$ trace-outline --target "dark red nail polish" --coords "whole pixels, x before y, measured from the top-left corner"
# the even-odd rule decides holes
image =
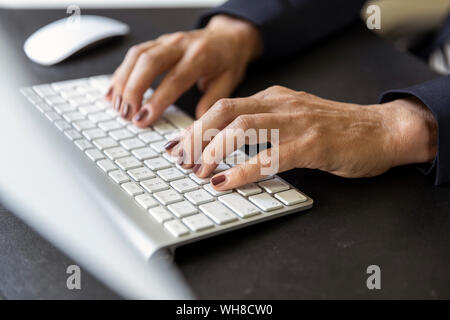
[[[179,143],[179,140],[172,140],[168,142],[164,145],[164,148],[167,150],[169,150],[171,149]]]
[[[202,164],[195,164],[193,168],[192,169],[193,172],[195,173],[200,169],[201,165]]]
[[[140,121],[145,118],[147,117],[148,113],[147,109],[141,109],[139,113],[134,117],[135,121]]]
[[[122,96],[120,95],[118,95],[115,100],[114,108],[117,110],[121,109],[120,108],[120,107],[122,100]]]
[[[122,111],[122,115],[125,119],[128,115],[128,113],[130,109],[130,105],[127,103],[126,103],[123,108]]]
[[[211,179],[211,182],[213,185],[217,185],[224,182],[226,179],[227,178],[223,175],[220,175],[216,176]]]
[[[185,154],[183,149],[181,149],[178,154],[178,163],[180,166],[184,164],[184,158]]]

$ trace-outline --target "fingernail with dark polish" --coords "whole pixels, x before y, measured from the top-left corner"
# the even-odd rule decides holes
[[[122,96],[120,95],[118,95],[115,100],[114,108],[117,110],[119,110],[122,100]]]
[[[195,164],[193,168],[192,169],[193,172],[196,173],[197,173],[198,169],[199,170],[201,166],[201,164]]]
[[[127,103],[126,103],[123,108],[122,111],[122,115],[125,119],[128,115],[128,113],[130,109],[130,105]]]
[[[211,179],[211,182],[213,185],[217,185],[224,182],[226,179],[227,178],[223,175],[220,175],[216,176]]]
[[[168,142],[164,145],[164,148],[167,150],[169,150],[171,149],[179,143],[179,140],[172,140]]]
[[[180,166],[184,164],[184,155],[185,157],[184,151],[185,150],[181,149],[178,154],[178,163]]]
[[[134,117],[135,121],[140,121],[145,118],[147,117],[148,113],[147,109],[143,109]]]

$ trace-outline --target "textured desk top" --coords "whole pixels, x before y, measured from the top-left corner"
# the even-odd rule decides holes
[[[312,210],[254,226],[179,248],[175,260],[198,295],[206,298],[450,298],[450,245],[450,187],[434,187],[431,179],[425,177],[413,167],[392,169],[382,176],[369,179],[344,179],[313,170],[295,170],[281,175],[314,199],[316,204]],[[383,90],[413,84],[435,77],[424,64],[409,55],[398,52],[358,24],[316,45],[293,59],[262,68],[252,68],[236,95],[248,95],[274,84],[307,91],[328,98],[360,103],[375,103]],[[73,262],[7,211],[0,208],[0,296],[6,298],[116,298],[114,294],[88,274],[83,277],[83,290],[71,292],[65,288],[66,267]],[[97,50],[81,54],[59,65],[49,68],[36,65],[23,58],[35,75],[40,83],[112,72],[130,45],[152,38],[162,33],[191,28],[201,9],[133,9],[129,10],[97,10],[88,12],[117,18],[130,24],[132,32],[127,38],[108,43]],[[0,22],[6,25],[16,40],[18,54],[24,56],[21,47],[26,37],[39,27],[64,16],[64,11],[0,11]],[[373,264],[380,265],[382,273],[382,290],[370,292],[366,287],[366,267]],[[191,89],[177,104],[192,114],[199,93]]]

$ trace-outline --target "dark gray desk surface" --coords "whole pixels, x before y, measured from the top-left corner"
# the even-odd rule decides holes
[[[177,251],[176,262],[198,295],[205,298],[450,298],[450,187],[434,187],[431,180],[412,168],[396,168],[377,178],[353,180],[344,179],[320,172],[307,170],[296,170],[281,175],[316,200],[314,208],[304,213],[276,220],[186,246]],[[408,55],[398,52],[359,25],[355,25],[347,30],[282,64],[251,70],[236,94],[248,95],[275,83],[314,93],[323,97],[361,103],[374,103],[384,89],[406,86],[435,77],[423,63]],[[76,292],[65,290],[65,266],[74,263],[7,211],[0,208],[0,291],[3,298],[115,298],[114,294],[88,275],[83,278],[83,290]],[[113,72],[130,45],[152,38],[162,33],[190,28],[201,10],[197,9],[155,10],[100,10],[92,12],[123,20],[130,24],[132,33],[129,37],[109,44],[54,67],[44,68],[24,59],[41,83]],[[25,37],[42,25],[64,16],[64,10],[54,11],[0,11],[0,20],[17,40],[17,54],[24,56],[21,47]],[[367,291],[365,269],[372,264],[380,265],[382,272],[382,289],[378,291]],[[191,91],[178,102],[180,106],[191,112],[199,93]]]

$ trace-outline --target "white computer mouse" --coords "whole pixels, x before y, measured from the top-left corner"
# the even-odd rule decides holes
[[[78,21],[74,21],[71,17],[65,18],[51,23],[41,28],[32,34],[24,43],[24,50],[27,56],[33,61],[39,64],[48,66],[56,64],[71,56],[82,49],[87,47],[107,38],[124,35],[129,32],[129,27],[124,23],[105,17],[89,15],[80,15]]]

